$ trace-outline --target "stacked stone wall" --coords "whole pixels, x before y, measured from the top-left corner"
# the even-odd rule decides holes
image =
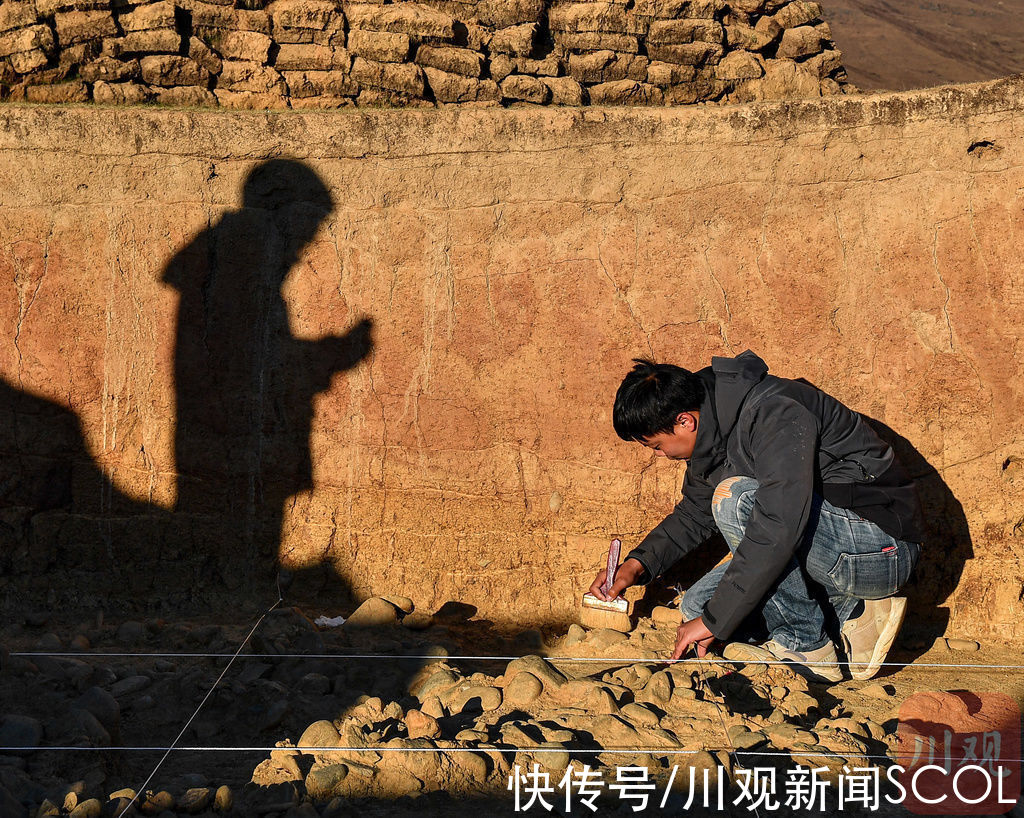
[[[332,0],[165,0],[136,4],[112,0],[17,0],[0,3],[0,98],[13,101],[220,106],[239,108],[333,108],[355,105],[515,104],[600,105],[663,105],[823,96],[843,92],[845,75],[820,3],[803,0],[666,0],[555,2],[547,0],[429,0],[425,2],[355,3]]]

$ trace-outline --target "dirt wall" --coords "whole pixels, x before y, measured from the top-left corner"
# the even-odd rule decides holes
[[[1021,571],[1024,463],[1021,378],[1024,80],[906,94],[708,109],[553,109],[271,113],[9,106],[0,109],[0,361],[4,422],[3,592],[8,601],[184,598],[200,587],[215,595],[253,573],[270,596],[276,560],[299,574],[316,571],[354,595],[405,593],[422,611],[458,599],[497,621],[570,619],[613,532],[633,543],[675,503],[684,470],[614,436],[610,421],[612,396],[632,357],[645,354],[692,367],[751,347],[780,375],[806,377],[885,426],[922,482],[932,532],[914,595],[918,614],[951,612],[950,633],[1012,638],[1024,635]]]

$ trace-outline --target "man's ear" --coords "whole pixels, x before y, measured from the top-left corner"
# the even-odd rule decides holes
[[[686,431],[691,432],[696,430],[696,419],[693,413],[689,412],[682,412],[677,415],[676,423],[682,425]]]

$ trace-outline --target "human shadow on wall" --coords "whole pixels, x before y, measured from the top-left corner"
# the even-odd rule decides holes
[[[174,355],[176,409],[175,458],[179,482],[175,512],[193,525],[191,534],[229,589],[239,591],[242,583],[265,592],[273,588],[286,505],[295,494],[313,487],[310,442],[314,397],[329,388],[333,375],[356,367],[372,350],[372,322],[365,317],[343,334],[310,340],[293,337],[281,288],[288,274],[335,205],[328,189],[313,170],[297,160],[272,160],[256,166],[244,183],[242,208],[228,213],[198,235],[169,262],[161,279],[180,292]],[[326,586],[337,600],[349,597],[348,589],[336,575]]]
[[[969,527],[963,508],[937,469],[904,437],[882,422],[864,415],[866,421],[879,437],[893,448],[899,460],[911,477],[916,481],[924,518],[926,539],[922,546],[918,564],[905,590],[908,600],[908,610],[904,630],[903,644],[909,646],[918,643],[926,649],[934,639],[944,634],[950,617],[949,609],[943,605],[958,587],[966,562],[974,556]]]

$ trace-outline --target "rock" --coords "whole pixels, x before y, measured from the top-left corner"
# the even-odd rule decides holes
[[[389,595],[382,597],[383,599],[396,607],[397,609],[405,614],[411,614],[414,610],[414,604],[413,600],[407,597],[398,595]]]
[[[763,733],[759,731],[752,731],[744,725],[735,725],[729,729],[729,736],[733,748],[737,750],[750,750],[760,747],[768,742],[768,737]]]
[[[347,44],[349,50],[353,55],[377,61],[398,63],[404,61],[408,58],[411,47],[410,39],[408,34],[370,31],[354,29],[349,32]]]
[[[374,31],[399,32],[415,37],[439,40],[451,40],[454,35],[454,21],[452,16],[417,3],[406,3],[387,6],[368,3],[346,5],[345,11],[350,28],[359,28]]]
[[[350,615],[344,624],[344,628],[355,627],[368,627],[393,625],[398,623],[398,610],[394,605],[382,598],[375,597],[366,600]]]
[[[156,815],[167,810],[173,810],[175,805],[175,800],[173,795],[165,790],[162,790],[154,793],[150,792],[138,801],[140,811],[147,815]]]
[[[588,90],[591,102],[595,105],[661,105],[664,100],[662,89],[644,82],[637,82],[630,80],[611,81],[592,86]]]
[[[475,712],[486,712],[498,709],[502,702],[502,695],[500,690],[486,685],[470,685],[459,689],[450,697],[450,709],[452,713]]]
[[[185,57],[165,55],[143,57],[140,61],[141,74],[144,81],[149,84],[163,87],[200,86],[204,85],[209,81],[210,75],[208,71],[197,63]],[[135,644],[145,636],[145,628],[138,623],[126,623],[118,629],[118,641],[124,644]],[[131,633],[138,634],[137,629],[141,629],[141,635],[135,636],[133,641],[128,641],[120,634],[128,626],[132,626]]]
[[[881,699],[887,699],[891,697],[894,691],[892,687],[888,685],[884,685],[880,683],[872,683],[860,689],[861,694],[869,697]]]
[[[425,714],[436,719],[441,718],[445,716],[445,710],[438,697],[431,695],[422,700],[420,711]]]
[[[678,627],[682,622],[682,613],[677,607],[657,606],[652,610],[652,620],[657,625],[667,627]],[[660,67],[664,67],[668,76],[664,78],[670,81],[663,83],[670,84],[674,81],[671,75],[671,69],[680,67],[664,63],[658,63],[656,64],[649,64],[647,73],[649,81],[653,82],[655,81],[650,79],[651,69],[654,66],[660,66],[655,71],[655,77]],[[655,84],[663,84],[657,81]]]
[[[421,711],[422,710],[412,709],[406,713],[405,720],[409,739],[424,738],[438,738],[441,734],[441,730],[436,718]]]
[[[946,644],[950,650],[961,651],[976,651],[980,649],[980,644],[976,641],[968,639],[956,638],[945,638]]]
[[[489,46],[491,54],[506,54],[524,57],[528,57],[533,50],[534,39],[538,28],[537,23],[528,23],[497,30],[492,37]]]
[[[691,43],[652,45],[648,45],[648,55],[651,60],[682,65],[696,66],[716,63],[721,57],[723,53],[723,47],[714,43],[700,42]]]
[[[99,818],[102,814],[103,808],[101,802],[97,799],[93,798],[82,801],[69,813],[69,818]]]
[[[822,51],[823,41],[820,32],[811,26],[802,26],[784,30],[776,56],[781,59],[797,59],[812,56]]]
[[[225,59],[256,62],[263,65],[267,62],[270,49],[273,43],[270,37],[262,33],[253,31],[231,31],[223,29],[199,27],[195,26],[194,32],[198,38],[204,41]]]
[[[310,770],[305,779],[306,792],[313,798],[319,800],[326,800],[338,795],[338,790],[348,775],[349,769],[343,762],[333,764],[315,764]]]
[[[231,788],[227,785],[221,785],[216,791],[214,797],[214,810],[221,813],[226,813],[232,810],[234,803],[234,797]]]
[[[764,73],[762,65],[756,57],[744,51],[735,51],[726,55],[718,64],[715,69],[715,76],[720,79],[727,80],[759,79]]]
[[[320,720],[308,726],[299,739],[298,748],[338,747],[340,735],[333,722],[326,720]]]
[[[504,698],[507,703],[516,707],[523,707],[528,706],[538,698],[543,691],[543,684],[536,676],[529,672],[520,672],[513,678],[511,682],[507,682],[504,688]]]
[[[506,685],[513,681],[520,673],[528,672],[542,682],[545,690],[552,690],[556,689],[566,682],[566,677],[547,662],[537,655],[528,655],[514,660],[507,665],[504,675]]]
[[[138,692],[148,687],[152,681],[148,676],[137,675],[125,678],[113,684],[110,689],[110,694],[116,698]]]
[[[653,674],[637,697],[637,701],[650,703],[663,706],[668,703],[672,696],[672,684],[670,675],[663,670]]]
[[[445,666],[436,667],[428,665],[415,677],[409,686],[409,692],[423,702],[428,697],[432,695],[441,696],[460,682],[460,677],[451,669]]]
[[[621,709],[621,714],[625,718],[632,724],[643,727],[653,727],[658,725],[659,721],[659,717],[644,705],[636,703],[627,703]]]
[[[429,614],[425,613],[413,612],[405,616],[402,621],[402,624],[411,630],[418,631],[424,630],[430,627],[433,623],[433,617]]]
[[[353,62],[351,69],[351,76],[353,80],[364,85],[395,92],[407,94],[412,97],[422,97],[425,91],[425,75],[419,66],[412,64],[379,62],[357,57]]]
[[[541,81],[551,90],[551,103],[557,105],[579,106],[583,104],[583,89],[580,83],[568,77],[542,77]]]
[[[586,644],[596,650],[604,650],[614,645],[617,645],[628,640],[628,635],[610,628],[598,628],[588,632],[586,640]]]
[[[502,97],[509,100],[529,102],[537,104],[543,104],[549,101],[551,96],[551,89],[538,78],[518,75],[510,75],[501,81],[500,85]]]
[[[3,717],[0,721],[0,746],[25,748],[26,749],[11,752],[21,755],[31,752],[33,748],[39,747],[43,737],[43,728],[41,723],[36,719],[26,716],[14,714],[10,714]]]
[[[86,710],[92,714],[109,734],[110,738],[116,741],[120,736],[121,709],[119,703],[111,694],[99,687],[94,686],[87,690],[75,700],[74,706]]]
[[[430,67],[446,73],[459,75],[473,79],[479,79],[483,72],[483,56],[478,52],[462,48],[442,47],[423,45],[416,50],[415,62],[425,67]]]
[[[567,647],[573,646],[585,640],[586,636],[586,631],[579,625],[574,623],[569,626],[563,645]]]

